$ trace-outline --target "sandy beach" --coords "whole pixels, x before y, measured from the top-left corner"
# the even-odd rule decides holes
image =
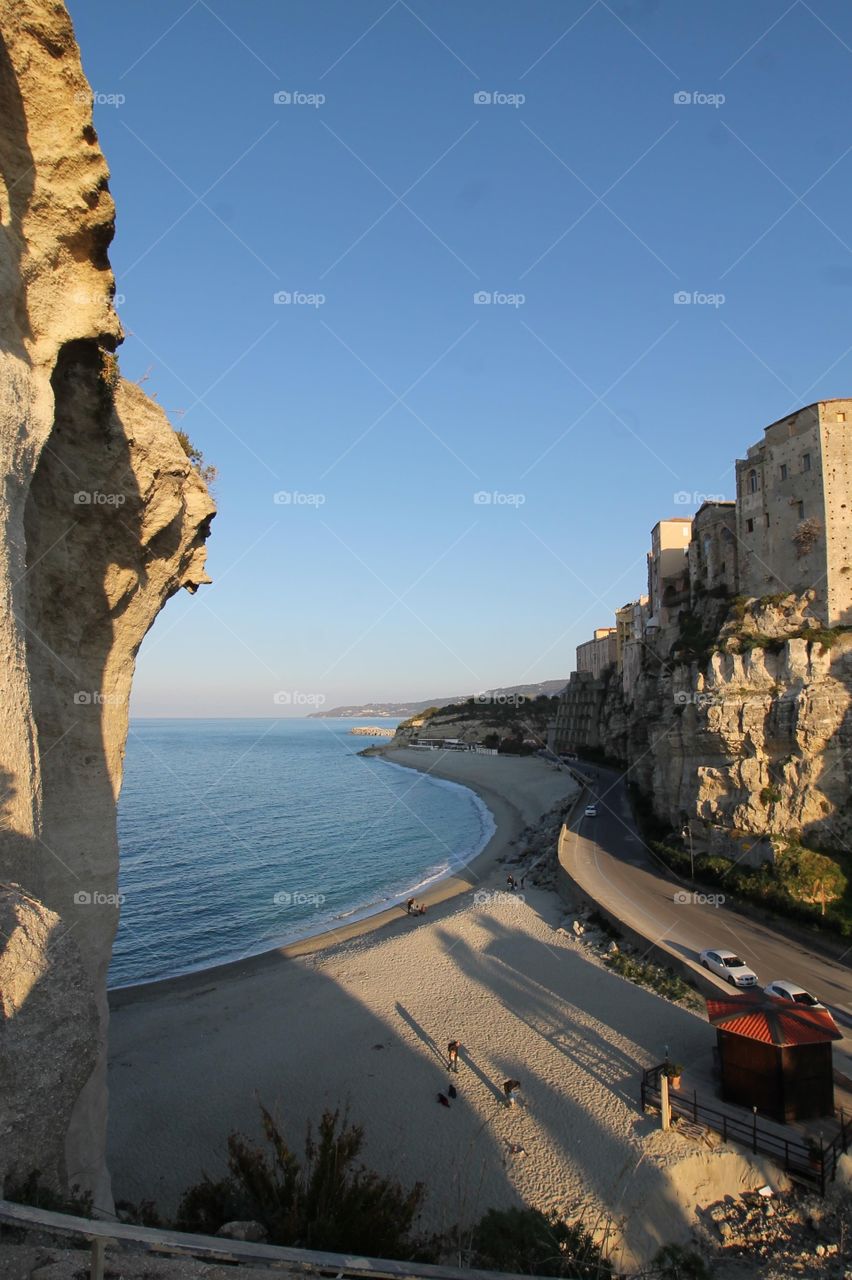
[[[494,813],[498,828],[487,849],[466,871],[431,888],[427,916],[411,920],[398,910],[293,947],[188,976],[113,993],[110,1044],[110,1162],[117,1199],[153,1199],[166,1214],[174,1210],[180,1192],[206,1173],[221,1174],[228,1131],[259,1134],[257,1098],[277,1113],[290,1140],[301,1148],[306,1120],[317,1120],[324,1107],[348,1106],[351,1119],[365,1125],[365,1162],[408,1183],[421,1179],[429,1191],[420,1225],[429,1232],[477,1219],[488,1208],[524,1203],[586,1217],[611,1216],[620,1230],[625,1258],[646,1258],[658,1242],[686,1238],[693,1206],[762,1180],[738,1153],[713,1153],[673,1133],[665,1134],[638,1107],[639,1070],[662,1058],[665,1044],[684,1061],[703,1050],[712,1034],[703,1019],[620,979],[589,959],[570,934],[556,932],[567,911],[554,892],[527,886],[521,895],[505,892],[505,858],[517,856],[519,833],[573,794],[569,776],[540,760],[407,751],[390,757],[476,789]],[[455,1037],[463,1043],[457,1100],[447,1110],[436,1101],[447,1080],[445,1045]],[[510,1075],[522,1081],[521,1105],[510,1111],[503,1102],[501,1082]]]

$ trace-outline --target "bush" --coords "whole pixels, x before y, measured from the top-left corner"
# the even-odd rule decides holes
[[[187,433],[181,430],[176,430],[175,433],[184,452],[192,465],[206,485],[210,486],[216,481],[218,473],[216,467],[205,462],[202,452],[190,439]]]
[[[19,1181],[8,1180],[3,1189],[3,1197],[10,1202],[81,1217],[91,1217],[93,1213],[93,1201],[91,1192],[83,1192],[78,1185],[72,1186],[67,1194],[62,1194],[41,1182],[42,1170],[33,1170]]]
[[[604,963],[609,969],[630,981],[647,988],[667,999],[674,1001],[684,1001],[696,1007],[704,1007],[695,990],[683,979],[671,969],[636,960],[621,952],[614,952],[604,957]]]
[[[676,1244],[670,1244],[661,1248],[653,1258],[650,1275],[656,1280],[710,1280],[712,1273],[698,1252]]]
[[[229,1219],[252,1219],[264,1224],[272,1244],[391,1258],[410,1258],[415,1249],[408,1236],[424,1196],[423,1184],[417,1183],[409,1190],[354,1163],[363,1146],[363,1128],[348,1123],[348,1116],[337,1110],[323,1112],[316,1138],[308,1124],[303,1162],[292,1152],[270,1112],[261,1105],[262,1124],[268,1152],[235,1132],[228,1137],[228,1176],[217,1181],[206,1177],[184,1194],[179,1207],[177,1225],[180,1230],[212,1234]]]
[[[530,1208],[512,1208],[505,1210],[488,1210],[475,1229],[473,1237],[474,1258],[472,1264],[475,1268],[507,1271],[517,1274],[566,1277],[591,1280],[596,1277],[612,1277],[612,1269],[590,1232],[580,1222],[566,1223],[556,1213],[549,1216]]]

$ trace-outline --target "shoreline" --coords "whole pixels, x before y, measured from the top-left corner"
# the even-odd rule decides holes
[[[379,908],[362,917],[340,925],[326,925],[314,933],[288,943],[267,947],[256,953],[202,967],[169,977],[109,988],[107,994],[110,1009],[119,1009],[146,1000],[170,994],[187,994],[212,982],[250,976],[289,959],[296,959],[331,949],[355,938],[381,931],[386,937],[411,927],[412,918],[408,916],[401,901],[395,901],[390,906]],[[494,824],[494,831],[485,846],[467,862],[456,868],[449,868],[417,896],[428,910],[476,887],[510,851],[524,827],[530,824],[530,816],[524,814],[499,791],[481,781],[475,768],[464,770],[468,775],[463,782],[458,778],[460,761],[467,758],[460,753],[447,751],[429,752],[436,760],[424,761],[426,753],[406,748],[385,749],[374,756],[389,764],[428,775],[471,791],[484,805]],[[535,758],[542,772],[553,772],[553,766]],[[476,757],[494,763],[499,768],[500,757]],[[566,792],[571,781],[566,773]],[[428,915],[415,920],[425,922]]]

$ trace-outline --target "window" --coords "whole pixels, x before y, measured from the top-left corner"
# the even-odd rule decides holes
[[[747,481],[747,491],[750,493],[756,493],[758,490],[758,482],[757,473],[755,470],[751,470],[748,474]]]
[[[807,452],[802,455],[802,468],[803,472],[807,472],[811,470],[811,456],[809,452]]]
[[[754,520],[750,517],[746,522],[746,528],[748,533],[752,533],[754,530]]]
[[[805,517],[804,501],[799,501],[797,505],[797,514],[799,520],[803,520]]]
[[[788,469],[786,464],[781,464],[780,469],[780,478],[782,481],[787,479]]]

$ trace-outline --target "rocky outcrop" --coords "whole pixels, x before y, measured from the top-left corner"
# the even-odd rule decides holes
[[[809,597],[787,597],[725,605],[720,614],[728,619],[719,626],[719,611],[683,620],[680,630],[644,644],[639,676],[627,690],[618,671],[601,682],[575,681],[570,723],[593,725],[594,742],[585,743],[628,765],[631,779],[652,799],[656,814],[675,829],[690,825],[696,848],[756,864],[772,856],[772,836],[795,838],[827,848],[846,848],[852,836],[852,632],[825,633],[809,612]],[[688,650],[697,646],[711,651],[690,660]]]
[[[57,0],[0,0],[0,224],[0,444],[4,482],[0,495],[0,775],[3,818],[0,834],[0,910],[7,920],[0,933],[0,984],[5,1025],[0,1040],[0,1187],[39,1171],[40,1180],[62,1191],[76,1183],[106,1209],[111,1199],[104,1161],[106,1122],[106,975],[118,917],[116,811],[127,726],[129,692],[138,647],[166,600],[183,586],[192,592],[206,579],[204,544],[215,507],[162,411],[135,386],[120,379],[115,353],[123,335],[112,305],[114,282],[107,255],[115,220],[106,167],[92,122],[91,99],[67,11]]]

